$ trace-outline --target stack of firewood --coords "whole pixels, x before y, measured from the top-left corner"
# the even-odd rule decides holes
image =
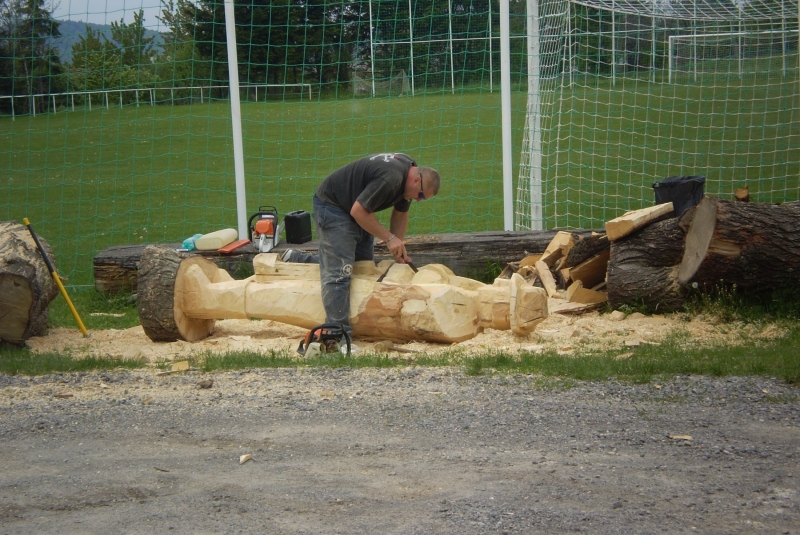
[[[610,243],[605,233],[594,233],[586,239],[577,234],[565,231],[557,233],[543,253],[526,255],[520,262],[508,264],[501,274],[500,278],[510,278],[513,273],[518,273],[530,283],[544,288],[550,298],[563,299],[565,304],[555,308],[562,312],[574,312],[592,309],[607,301],[606,274],[610,251]]]

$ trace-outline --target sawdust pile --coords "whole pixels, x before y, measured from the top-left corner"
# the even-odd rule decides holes
[[[636,313],[621,319],[616,315],[593,311],[578,315],[551,314],[529,337],[519,337],[508,331],[488,330],[472,339],[456,344],[430,344],[421,342],[395,343],[396,347],[403,349],[402,358],[413,358],[414,354],[434,355],[438,353],[458,351],[467,356],[497,352],[544,351],[555,350],[565,355],[597,350],[619,350],[621,355],[642,344],[660,344],[667,335],[681,332],[687,345],[704,346],[734,345],[758,339],[773,339],[783,335],[783,330],[777,326],[719,322],[716,318],[678,314],[646,316]],[[137,360],[149,363],[156,363],[206,354],[221,354],[237,351],[253,351],[257,352],[286,351],[293,355],[306,330],[301,328],[266,320],[219,320],[211,336],[199,342],[156,343],[148,339],[141,326],[120,330],[91,331],[89,338],[84,338],[79,329],[53,328],[46,336],[30,338],[27,343],[34,352],[67,352],[77,358],[90,356]],[[374,342],[354,339],[358,350],[368,352],[374,347]]]

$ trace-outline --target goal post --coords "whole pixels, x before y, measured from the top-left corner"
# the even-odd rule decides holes
[[[673,83],[695,81],[702,76],[733,73],[739,76],[779,71],[785,77],[789,70],[792,56],[796,55],[796,47],[793,54],[789,45],[797,42],[797,31],[777,30],[756,32],[697,33],[673,35],[668,36],[669,57],[668,82]]]

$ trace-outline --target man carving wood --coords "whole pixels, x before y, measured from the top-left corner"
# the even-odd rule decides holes
[[[397,263],[404,264],[410,262],[403,240],[407,227],[410,207],[413,201],[423,201],[439,194],[440,176],[436,170],[418,166],[410,156],[402,153],[380,153],[361,158],[335,171],[320,184],[313,199],[314,218],[319,242],[319,255],[312,255],[290,250],[281,257],[286,262],[320,262],[322,299],[326,314],[325,322],[341,324],[348,333],[353,334],[349,316],[351,280],[355,262],[374,259],[374,238],[384,241]],[[392,207],[389,229],[380,223],[375,213]]]

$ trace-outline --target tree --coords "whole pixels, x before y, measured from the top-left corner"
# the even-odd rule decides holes
[[[25,113],[31,111],[31,105],[47,107],[51,101],[46,94],[59,91],[63,83],[60,77],[63,71],[58,52],[50,43],[52,39],[60,36],[59,23],[52,18],[52,13],[44,7],[45,0],[0,0],[0,51],[2,55],[0,82],[0,89],[7,95],[29,95],[40,94],[44,96],[27,99],[18,99],[15,104],[15,113]]]
[[[162,13],[157,19],[169,29],[164,35],[164,42],[160,52],[155,60],[156,76],[159,83],[171,87],[181,87],[207,84],[210,76],[210,62],[208,58],[204,58],[198,49],[195,37],[195,22],[197,15],[197,6],[188,0],[162,0]],[[190,90],[180,90],[176,93],[172,90],[171,97],[184,97],[192,95]]]
[[[143,10],[134,13],[134,22],[131,24],[125,24],[124,18],[117,22],[112,22],[111,27],[112,40],[116,42],[121,58],[121,64],[128,67],[137,68],[150,65],[155,55],[153,44],[155,37],[145,37],[145,29],[143,23]]]
[[[87,25],[85,29],[85,34],[79,37],[79,41],[72,46],[72,60],[70,70],[70,89],[81,91],[103,90],[116,87],[114,80],[120,67],[119,54],[115,46],[102,36],[100,31],[94,30]]]

